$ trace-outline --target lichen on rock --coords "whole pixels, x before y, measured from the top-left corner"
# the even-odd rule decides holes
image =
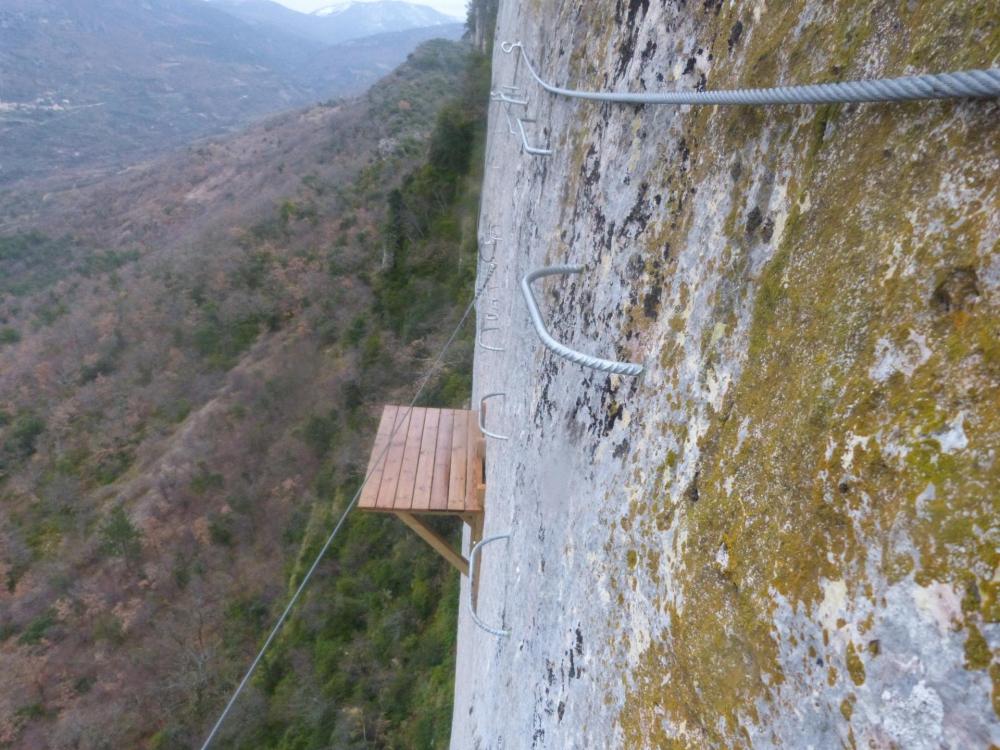
[[[524,393],[524,412],[534,413],[543,378],[547,413],[489,474],[494,517],[510,525],[522,607],[539,606],[530,622],[512,614],[523,639],[516,655],[500,649],[490,665],[512,679],[574,620],[600,636],[588,692],[568,688],[555,725],[501,689],[503,713],[547,730],[532,747],[984,747],[1000,743],[1000,526],[1000,209],[997,101],[760,108],[612,107],[550,99],[531,89],[533,114],[558,148],[547,161],[496,160],[488,177],[483,216],[508,222],[512,234],[509,278],[553,259],[587,265],[586,280],[551,287],[552,324],[567,342],[646,361],[642,382],[603,401],[593,375],[540,354],[516,306],[510,306],[511,349],[501,367],[477,357],[477,392],[503,388]],[[988,66],[1000,56],[1000,20],[989,2],[829,3],[801,0],[787,3],[616,3],[614,11],[580,1],[501,10],[500,38],[518,38],[549,79],[585,88],[729,87],[823,81]],[[562,539],[577,552],[561,559],[522,534],[544,518],[547,541]],[[539,477],[546,460],[566,462],[565,487],[554,497]],[[456,727],[489,742],[491,722],[480,715],[473,731],[456,718]],[[516,74],[512,61],[498,54],[496,80]],[[562,515],[545,508],[559,496],[573,499]],[[494,154],[508,148],[501,129],[490,140]],[[544,556],[544,579],[525,573]],[[609,403],[629,419],[608,420]],[[566,426],[583,436],[568,443]]]

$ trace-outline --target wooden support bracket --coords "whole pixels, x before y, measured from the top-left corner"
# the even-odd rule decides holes
[[[411,513],[398,511],[393,513],[408,526],[463,575],[468,576],[469,572],[469,565],[468,560],[458,553],[440,536],[422,521]]]

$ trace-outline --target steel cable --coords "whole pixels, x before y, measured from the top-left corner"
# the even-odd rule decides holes
[[[541,87],[552,94],[579,99],[628,104],[715,105],[781,105],[868,102],[888,102],[932,99],[983,98],[1000,96],[1000,69],[995,68],[879,79],[849,81],[833,83],[747,89],[704,91],[678,91],[662,93],[623,93],[574,90],[556,86],[542,79],[533,66],[520,42],[503,42],[500,49],[509,54],[518,48],[530,74]]]
[[[374,469],[388,451],[392,438],[406,421],[443,358],[471,313],[478,299],[486,288],[495,269],[495,265],[491,265],[482,286],[474,295],[456,327],[424,376],[399,425],[394,427],[384,449],[372,464],[372,470],[367,474],[286,606],[245,674],[202,745],[200,750],[206,750],[211,744],[238,698],[244,689],[305,588],[349,515],[357,503],[361,493],[374,472]]]

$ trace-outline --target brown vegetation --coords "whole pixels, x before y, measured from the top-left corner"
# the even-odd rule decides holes
[[[423,369],[458,301],[467,297],[471,263],[464,261],[475,227],[459,225],[408,261],[449,270],[423,290],[437,296],[398,326],[378,306],[389,288],[382,272],[399,266],[383,233],[390,193],[425,162],[438,106],[460,81],[468,52],[457,44],[429,43],[361,100],[285,114],[233,138],[203,143],[176,158],[141,167],[90,186],[8,203],[0,243],[0,654],[0,748],[186,747],[192,744],[221,705],[303,564],[363,470],[378,401],[409,398],[415,373]],[[371,738],[403,721],[346,706],[335,722],[350,747],[351,725]],[[281,676],[264,670],[265,686],[247,697],[257,714]],[[413,627],[440,619],[433,589]],[[403,202],[402,219],[419,230],[422,207]],[[438,176],[427,181],[447,206],[456,196]],[[460,393],[445,373],[433,385],[441,399]],[[367,536],[385,541],[386,527],[379,519]],[[466,343],[453,356],[461,363],[470,353]],[[408,573],[440,569],[418,562]],[[326,576],[341,563],[328,562],[319,575]],[[449,580],[435,571],[432,586]]]

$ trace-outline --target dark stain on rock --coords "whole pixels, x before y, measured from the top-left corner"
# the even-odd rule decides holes
[[[677,147],[681,157],[682,163],[686,165],[689,159],[690,155],[690,150],[685,139],[681,138],[678,142],[678,146]]]
[[[761,232],[761,236],[764,242],[767,243],[773,238],[774,224],[773,218],[769,217],[763,221]]]
[[[630,447],[630,442],[628,438],[626,438],[613,449],[613,457],[619,459],[623,458],[628,454]]]
[[[699,494],[698,483],[700,476],[700,470],[695,472],[693,479],[684,492],[684,498],[695,504],[699,499]]]
[[[619,237],[624,237],[628,227],[634,224],[637,228],[634,235],[636,237],[642,233],[645,229],[651,216],[651,210],[647,203],[647,197],[649,186],[647,182],[641,182],[636,200],[619,233]]]
[[[634,56],[640,27],[637,18],[641,10],[643,17],[648,10],[649,0],[618,0],[616,4],[615,19],[619,27],[625,26],[626,32],[618,49],[619,57],[616,69],[616,77],[621,77],[626,71]]]
[[[690,74],[694,72],[697,61],[696,57],[690,57],[687,62],[683,71],[684,75]]]
[[[638,253],[633,253],[630,257],[626,265],[625,274],[628,281],[633,283],[638,281],[644,270],[645,265],[641,255]]]
[[[600,389],[600,405],[595,411],[591,412],[591,421],[587,429],[592,435],[606,437],[614,427],[615,423],[620,419],[623,413],[623,406],[615,400],[619,389],[612,386],[611,377],[605,377],[604,382]]]
[[[570,444],[576,447],[579,446],[584,434],[584,426],[577,418],[583,404],[583,400],[578,398],[572,411],[566,415],[566,425],[567,437]]]
[[[734,183],[738,182],[742,174],[743,165],[741,160],[739,156],[737,156],[730,170],[730,177]]]
[[[931,299],[931,307],[939,312],[944,313],[968,309],[978,298],[981,294],[979,286],[977,273],[973,267],[966,266],[951,269],[935,289]]]
[[[729,52],[731,53],[736,45],[738,44],[742,35],[744,28],[741,21],[737,20],[732,27],[727,43]]]
[[[595,144],[591,144],[588,150],[584,164],[582,168],[584,183],[588,188],[594,187],[600,178],[600,173],[601,161]],[[588,171],[587,161],[594,160]]]
[[[624,408],[622,404],[612,401],[606,416],[603,429],[603,434],[606,438],[614,428],[615,424],[620,421],[623,415]]]
[[[561,722],[564,716],[565,710],[566,705],[564,701],[560,701],[557,708],[557,714],[558,722]]]
[[[747,216],[746,223],[746,233],[751,234],[761,226],[763,219],[761,211],[759,207],[754,207]]]
[[[605,236],[605,249],[610,251],[612,246],[616,226],[615,222],[611,222],[607,224],[607,230]]]
[[[584,642],[583,636],[580,628],[578,627],[575,631],[575,649],[577,654],[582,656],[583,652]]]
[[[551,419],[555,409],[555,404],[550,395],[550,390],[553,384],[553,380],[558,370],[558,363],[555,357],[545,356],[540,377],[544,385],[534,415],[534,423],[539,429],[543,428],[545,422]]]
[[[647,43],[641,55],[641,61],[645,64],[654,56],[657,50],[657,45],[654,40],[650,39]]]
[[[644,315],[650,319],[656,319],[661,305],[662,287],[657,284],[645,295],[643,302],[643,307]]]

